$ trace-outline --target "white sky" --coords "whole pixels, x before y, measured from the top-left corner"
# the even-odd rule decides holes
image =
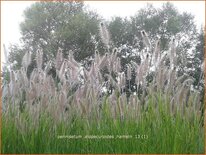
[[[1,1],[1,49],[3,50],[2,46],[4,42],[7,48],[8,47],[10,43],[19,43],[19,38],[21,37],[20,32],[19,25],[23,20],[23,12],[25,8],[30,6],[30,5],[35,2],[29,1]],[[106,19],[110,19],[113,16],[119,16],[123,17],[130,16],[134,15],[138,10],[142,8],[146,5],[148,1],[87,1],[84,3],[90,7],[90,9],[97,11],[101,16],[102,16]],[[175,1],[171,2],[177,7],[180,12],[186,11],[195,15],[195,21],[198,26],[205,25],[205,5],[204,1]],[[165,1],[152,1],[151,3],[156,7],[161,7],[161,6]],[[4,61],[3,53],[2,51],[2,57]]]

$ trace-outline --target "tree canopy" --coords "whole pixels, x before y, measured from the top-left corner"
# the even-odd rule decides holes
[[[35,52],[39,49],[42,49],[44,54],[44,62],[54,58],[59,48],[63,50],[64,57],[68,57],[71,51],[74,53],[74,57],[78,62],[87,63],[90,58],[92,58],[96,50],[103,54],[107,51],[99,34],[99,28],[100,24],[103,20],[98,14],[85,8],[83,2],[36,2],[24,11],[24,21],[20,24],[23,46],[21,47],[12,45],[10,49],[10,56],[9,58],[10,64],[17,60],[16,67],[20,66],[21,62],[22,56],[26,51],[31,51],[35,56]],[[204,38],[203,31],[198,34],[193,15],[185,12],[181,13],[169,2],[163,4],[161,8],[157,9],[149,3],[145,8],[140,9],[135,15],[128,18],[115,17],[108,21],[104,21],[110,35],[111,41],[110,51],[116,46],[119,50],[119,56],[123,60],[122,66],[124,67],[132,61],[140,63],[141,59],[138,53],[145,50],[141,33],[142,29],[147,33],[151,43],[151,48],[155,49],[155,42],[160,38],[160,52],[167,51],[172,37],[176,39],[177,46],[178,68],[180,74],[187,73],[193,75],[194,78],[198,79],[197,73],[193,74],[191,72],[188,68],[198,68],[203,61],[204,45]],[[198,65],[191,66],[192,63],[197,63]],[[31,65],[35,65],[35,60]]]
[[[92,36],[98,33],[98,24],[100,20],[99,16],[95,13],[91,11],[84,10],[84,4],[81,2],[39,2],[35,3],[24,11],[24,21],[20,25],[22,37],[22,41],[24,44],[24,50],[29,50],[35,53],[39,49],[43,49],[44,53],[44,57],[45,61],[54,58],[56,55],[56,51],[60,48],[64,51],[64,56],[68,56],[70,50],[72,50],[76,59],[80,61],[91,55],[95,48],[94,44],[92,40]]]

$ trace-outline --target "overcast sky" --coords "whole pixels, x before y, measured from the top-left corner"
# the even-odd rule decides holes
[[[23,21],[23,12],[25,8],[30,6],[30,5],[35,2],[29,1],[1,1],[1,48],[3,43],[4,43],[7,48],[10,43],[19,43],[19,38],[21,37],[19,28],[19,24]],[[102,16],[106,19],[110,19],[113,16],[119,16],[123,17],[130,16],[134,15],[139,9],[144,7],[147,3],[147,1],[87,1],[84,3],[90,7],[90,9],[97,11],[101,16]],[[205,25],[205,5],[204,1],[173,1],[172,3],[177,7],[180,12],[184,12],[185,11],[191,13],[196,16],[195,17],[195,21],[198,26]],[[155,7],[161,7],[161,5],[166,1],[152,1],[148,3],[152,3]]]

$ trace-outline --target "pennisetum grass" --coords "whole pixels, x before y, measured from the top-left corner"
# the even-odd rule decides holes
[[[199,93],[190,89],[193,81],[190,77],[185,75],[178,77],[177,71],[175,42],[172,38],[170,50],[168,54],[161,54],[160,41],[156,42],[154,50],[150,56],[148,52],[140,64],[129,64],[125,73],[121,67],[121,58],[118,57],[116,48],[109,53],[110,43],[110,36],[105,24],[100,23],[100,32],[103,42],[109,50],[103,57],[96,50],[94,60],[88,69],[74,59],[71,51],[68,58],[63,58],[63,49],[58,49],[55,61],[51,60],[43,67],[43,50],[37,50],[36,57],[37,68],[34,68],[29,78],[27,74],[27,69],[31,62],[31,52],[26,52],[22,60],[22,69],[10,72],[10,82],[4,86],[3,102],[7,105],[3,115],[2,144],[2,153],[103,153],[107,150],[107,153],[186,153],[203,153],[204,143],[203,138],[203,128],[201,124],[203,117],[201,114],[202,108]],[[66,141],[56,139],[57,134],[82,135],[95,134],[104,135],[106,134],[117,135],[133,134],[133,138],[139,134],[145,134],[150,137],[147,139],[135,139],[130,140],[116,139],[109,141],[100,139],[96,141],[79,139]],[[132,71],[135,71],[135,82],[138,90],[129,96],[125,90],[127,86],[126,80],[132,81]],[[151,43],[146,32],[141,30],[142,36],[145,46],[151,50]],[[155,64],[155,68],[153,80],[149,82],[146,78]],[[51,67],[56,69],[57,77],[53,77],[48,74]],[[165,60],[169,57],[170,61],[170,67],[165,64]],[[106,67],[107,74],[103,73]],[[131,82],[129,86],[131,90]]]

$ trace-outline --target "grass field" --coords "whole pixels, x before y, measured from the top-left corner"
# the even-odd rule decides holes
[[[191,114],[193,113],[188,113],[186,117],[182,116],[180,112],[179,112],[174,116],[168,114],[169,112],[166,103],[162,102],[163,100],[159,98],[159,104],[156,111],[151,99],[147,110],[139,115],[138,119],[132,118],[122,118],[119,114],[116,119],[112,118],[107,105],[108,103],[106,99],[102,108],[101,118],[97,118],[95,112],[93,111],[93,118],[84,118],[74,113],[69,116],[69,119],[61,123],[57,123],[49,116],[43,113],[36,125],[30,121],[34,120],[26,114],[21,114],[21,119],[20,120],[25,123],[16,122],[8,117],[3,116],[2,129],[2,153],[204,153],[204,128],[201,122],[203,122],[202,117]]]
[[[69,53],[68,58],[63,58],[63,51],[59,48],[55,58],[47,63],[43,62],[43,50],[38,50],[35,57],[36,65],[31,71],[27,71],[32,59],[32,52],[26,52],[22,59],[22,68],[15,70],[8,70],[9,77],[4,81],[2,98],[3,104],[2,129],[2,153],[114,153],[197,153],[204,153],[204,122],[203,117],[204,111],[202,91],[195,89],[190,89],[195,79],[188,75],[178,75],[178,67],[176,53],[176,46],[175,39],[171,40],[169,51],[160,52],[160,40],[157,40],[154,50],[151,52],[149,39],[145,31],[140,32],[147,47],[141,54],[141,63],[132,62],[123,69],[121,65],[121,58],[117,55],[122,51],[116,48],[108,50],[104,55],[94,51],[94,57],[89,67],[86,67],[75,60],[73,54]],[[51,74],[52,67],[55,74]]]

